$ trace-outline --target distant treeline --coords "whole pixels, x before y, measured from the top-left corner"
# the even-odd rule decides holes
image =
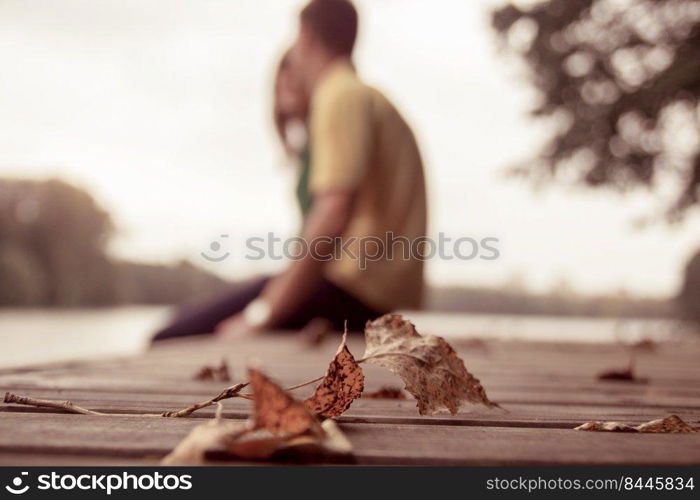
[[[457,311],[494,314],[521,314],[567,316],[632,317],[657,318],[669,318],[678,316],[677,304],[673,300],[651,299],[644,299],[621,296],[583,296],[567,293],[534,294],[523,291],[515,291],[504,289],[470,288],[459,287],[431,288],[427,298],[427,308],[439,311]]]
[[[179,303],[200,295],[213,292],[225,285],[225,281],[186,262],[170,266],[151,265],[121,261],[111,258],[106,251],[106,245],[115,230],[110,215],[97,205],[89,193],[60,181],[0,180],[0,306],[84,307],[135,303],[157,304],[164,303]]]
[[[84,191],[59,180],[37,181],[0,179],[0,306],[88,307],[127,304],[178,304],[214,294],[227,285],[225,281],[185,261],[169,266],[129,262],[111,258],[105,248],[114,231],[112,218]],[[640,299],[621,296],[583,297],[570,293],[556,293],[537,295],[513,289],[464,288],[432,288],[428,294],[426,307],[435,310],[506,314],[578,315],[585,316],[667,317],[680,316],[700,321],[700,252],[688,263],[683,290],[676,301]]]

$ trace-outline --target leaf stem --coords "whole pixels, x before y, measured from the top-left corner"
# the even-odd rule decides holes
[[[403,356],[425,363],[427,362],[425,360],[415,355],[403,352],[385,352],[383,353],[379,353],[367,356],[356,361],[358,364],[378,358],[389,356]]]
[[[318,382],[324,379],[325,375],[323,375],[309,381],[292,386],[284,389],[285,391],[289,391],[298,389],[312,384],[316,382]]]
[[[198,410],[218,403],[219,401],[235,397],[244,397],[247,395],[240,394],[240,391],[248,385],[248,381],[244,383],[240,383],[225,389],[215,397],[192,405],[179,411],[169,411],[162,413],[162,417],[177,418],[186,417]]]

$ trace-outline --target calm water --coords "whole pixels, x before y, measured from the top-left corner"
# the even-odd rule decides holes
[[[147,348],[149,338],[156,328],[166,320],[170,311],[165,307],[125,307],[91,310],[0,310],[0,367],[20,366],[30,364],[134,354]],[[419,331],[450,337],[469,337],[547,341],[597,342],[634,341],[645,339],[664,340],[689,334],[678,323],[666,320],[621,320],[617,319],[527,316],[500,316],[473,314],[441,314],[408,312],[404,314],[415,323]]]
[[[168,309],[163,307],[121,307],[117,308],[82,310],[0,310],[0,367],[19,366],[30,364],[134,354],[146,348],[151,334],[168,316]]]

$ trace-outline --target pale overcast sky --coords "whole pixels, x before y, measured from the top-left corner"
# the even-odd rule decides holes
[[[279,268],[276,262],[248,262],[242,259],[241,238],[271,231],[292,236],[299,224],[292,194],[293,172],[283,164],[269,118],[271,78],[278,57],[293,37],[300,0],[0,0],[0,175],[39,178],[58,176],[87,189],[112,213],[120,231],[112,249],[116,254],[136,259],[165,262],[184,257],[226,276],[242,277]],[[495,261],[430,261],[428,270],[431,283],[498,286],[518,280],[533,290],[544,291],[564,281],[583,293],[614,292],[621,289],[646,296],[675,294],[685,260],[700,246],[700,221],[696,216],[681,228],[654,227],[640,231],[633,228],[632,220],[650,213],[656,205],[642,194],[622,199],[605,193],[554,189],[537,193],[501,175],[505,166],[536,154],[544,131],[525,116],[533,97],[512,63],[497,54],[487,14],[494,1],[434,0],[359,0],[362,26],[357,58],[359,72],[396,102],[416,130],[425,158],[429,185],[431,234],[443,231],[451,236],[498,237],[502,257]],[[231,234],[232,258],[210,265],[198,255],[221,234]]]

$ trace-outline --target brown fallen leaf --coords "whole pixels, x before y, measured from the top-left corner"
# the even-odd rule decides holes
[[[597,375],[597,379],[602,380],[629,381],[635,381],[637,380],[630,366],[622,369],[612,369],[601,372]]]
[[[300,434],[306,432],[319,433],[320,423],[304,404],[294,399],[278,385],[274,383],[258,369],[249,368],[248,372],[250,384],[254,395],[254,412],[252,417],[254,429],[264,429],[276,434]]]
[[[643,351],[655,351],[657,348],[657,344],[654,340],[646,338],[638,341],[632,344],[631,347],[636,350]]]
[[[453,344],[461,348],[468,348],[473,350],[477,350],[488,351],[488,346],[485,340],[477,337],[473,337],[475,338],[458,339],[453,342]]]
[[[467,371],[463,362],[448,343],[440,337],[429,335],[420,335],[415,329],[414,325],[400,316],[389,314],[367,323],[365,330],[366,348],[364,359],[368,362],[387,368],[402,378],[406,388],[417,400],[420,415],[429,415],[446,410],[455,415],[464,403],[482,404],[488,407],[499,407],[489,400],[484,389],[478,380]]]
[[[220,448],[225,441],[244,434],[250,430],[245,421],[224,420],[215,418],[193,428],[190,432],[167,456],[162,459],[161,464],[166,465],[200,465],[205,463],[205,456],[208,450]]]
[[[309,412],[302,402],[296,401],[258,369],[249,369],[250,384],[255,398],[254,412],[247,422],[224,420],[219,415],[214,419],[194,428],[161,463],[168,465],[202,464],[206,458],[238,458],[256,460],[283,458],[295,461],[305,461],[321,456],[346,456],[351,454],[352,446],[333,420],[329,420],[319,423],[315,416]]]
[[[664,418],[650,421],[636,426],[636,428],[639,432],[652,433],[696,433],[700,432],[700,429],[691,426],[676,415],[672,414]]]
[[[309,432],[293,436],[276,435],[266,430],[256,430],[227,440],[225,447],[227,453],[239,458],[260,460],[267,459],[282,459],[300,462],[305,462],[321,457],[338,457],[352,455],[352,446],[335,422],[328,418],[319,425],[320,433],[313,433]]]
[[[575,428],[574,430],[587,431],[599,431],[622,432],[638,432],[638,430],[632,426],[623,423],[611,421],[609,422],[595,421],[591,421],[583,424]]]
[[[340,416],[349,408],[353,401],[361,396],[364,388],[364,373],[346,346],[347,331],[345,331],[340,345],[335,356],[329,365],[326,375],[316,389],[314,394],[303,403],[314,414],[329,418]]]
[[[600,372],[597,376],[597,380],[612,381],[625,381],[639,383],[646,383],[648,379],[636,377],[634,369],[634,360],[632,357],[627,367],[619,369],[613,369]]]
[[[227,382],[231,380],[228,365],[225,359],[222,359],[220,366],[204,366],[195,374],[193,378],[200,381],[208,381]]]
[[[332,322],[324,318],[318,317],[308,322],[299,333],[299,336],[306,345],[311,348],[316,348],[322,344],[330,332],[332,332],[333,326]]]
[[[587,422],[575,428],[575,430],[588,431],[632,432],[651,433],[699,433],[700,429],[692,427],[676,415],[670,415],[664,418],[654,420],[635,426],[631,426],[623,423],[615,422],[607,422],[595,421]]]
[[[362,397],[372,399],[388,399],[403,400],[407,399],[405,394],[403,390],[397,387],[383,386],[375,391],[363,393]]]
[[[349,455],[352,450],[350,443],[333,421],[327,420],[320,424],[316,417],[307,409],[304,403],[296,400],[257,369],[249,369],[249,378],[255,399],[251,426],[255,433],[248,435],[237,436],[227,442],[227,450],[234,455],[244,458],[268,458],[282,454],[289,459],[299,459],[322,455]]]

